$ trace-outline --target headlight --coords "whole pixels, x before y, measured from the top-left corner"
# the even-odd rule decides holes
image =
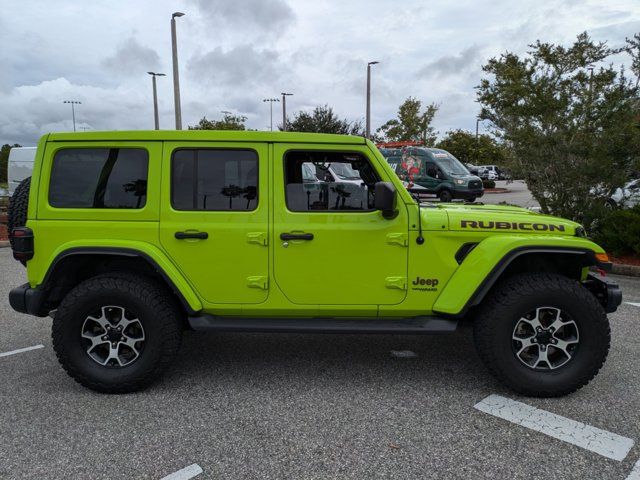
[[[456,184],[461,185],[462,185],[466,184],[466,180],[456,179],[454,180]]]

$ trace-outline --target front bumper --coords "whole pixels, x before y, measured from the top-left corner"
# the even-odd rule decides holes
[[[9,302],[11,307],[17,312],[42,317],[46,316],[48,312],[43,311],[44,297],[44,290],[37,288],[31,288],[29,284],[27,283],[11,290],[9,294]]]
[[[592,272],[587,275],[587,280],[583,283],[586,288],[590,290],[602,305],[606,313],[612,313],[616,311],[618,307],[622,302],[622,292],[618,284],[607,278]]]
[[[478,198],[482,197],[484,193],[484,189],[480,189],[460,190],[456,190],[452,191],[454,199],[463,199]]]

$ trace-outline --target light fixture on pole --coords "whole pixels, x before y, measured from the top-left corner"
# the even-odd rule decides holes
[[[281,92],[282,98],[282,112],[283,116],[282,131],[287,131],[287,125],[286,106],[286,96],[291,96],[294,94],[290,93]]]
[[[184,16],[185,14],[181,12],[175,12],[172,14],[171,23],[172,51],[173,67],[174,93],[174,98],[175,116],[176,130],[181,130],[182,128],[181,108],[180,97],[179,77],[178,68],[177,46],[176,29],[176,18]]]
[[[371,136],[370,130],[371,126],[371,109],[370,105],[371,95],[371,66],[380,63],[377,61],[367,62],[367,77],[366,100],[366,138],[370,138]]]
[[[75,112],[75,105],[77,104],[81,104],[81,102],[80,101],[70,100],[66,100],[62,102],[65,104],[71,104],[72,110],[73,127],[73,131],[76,132]]]
[[[159,130],[159,125],[158,102],[157,97],[156,76],[167,76],[163,73],[147,72],[148,74],[152,76],[153,99],[154,113],[154,118],[155,130]]]
[[[279,102],[280,100],[276,98],[267,98],[262,100],[264,101],[262,102],[269,102],[270,104],[270,131],[273,131],[273,102]]]

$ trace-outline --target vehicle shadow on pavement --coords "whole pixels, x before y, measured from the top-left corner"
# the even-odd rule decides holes
[[[179,355],[173,367],[162,382],[162,388],[184,388],[186,383],[197,385],[210,384],[212,378],[218,386],[232,389],[240,384],[275,387],[281,379],[283,383],[330,387],[343,382],[388,388],[403,385],[429,385],[429,390],[448,389],[468,390],[473,386],[499,388],[482,364],[474,349],[470,327],[464,327],[452,335],[370,335],[356,334],[336,335],[326,334],[202,333],[186,332]],[[396,358],[391,351],[412,352],[417,356],[411,358]]]

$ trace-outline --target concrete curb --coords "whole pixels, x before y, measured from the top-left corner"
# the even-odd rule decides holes
[[[500,194],[511,193],[511,190],[504,188],[498,188],[494,189],[485,189],[484,192],[486,194]]]
[[[627,276],[640,277],[640,266],[633,265],[619,264],[613,264],[611,272],[612,274],[623,275]]]

